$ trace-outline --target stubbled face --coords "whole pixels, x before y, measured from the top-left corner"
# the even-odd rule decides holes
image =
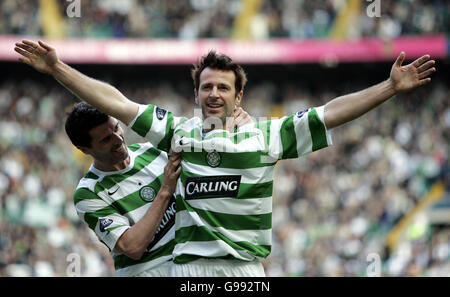
[[[242,91],[236,94],[235,83],[236,78],[233,71],[225,71],[214,69],[208,67],[201,72],[200,77],[199,89],[195,91],[196,98],[195,99],[197,104],[201,106],[204,118],[211,117],[216,117],[220,119],[225,126],[227,116],[228,117],[232,117],[234,109],[240,102],[243,93]]]
[[[95,160],[95,165],[98,169],[107,171],[115,169],[114,165],[122,162],[128,158],[128,151],[124,141],[123,130],[120,126],[117,119],[109,117],[108,121],[90,130],[89,133],[92,139],[90,148],[83,148],[84,152],[91,155]]]

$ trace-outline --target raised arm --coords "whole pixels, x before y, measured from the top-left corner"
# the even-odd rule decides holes
[[[138,109],[138,104],[127,99],[121,92],[111,85],[89,77],[72,68],[58,59],[55,49],[41,41],[37,43],[28,40],[24,40],[16,44],[14,50],[22,56],[18,60],[29,65],[40,72],[51,75],[60,83],[79,98],[106,113],[118,119],[127,125],[133,120],[137,113]]]
[[[408,91],[420,86],[427,84],[431,81],[430,75],[436,70],[433,66],[436,62],[430,59],[430,55],[424,55],[408,65],[402,66],[405,57],[405,53],[401,52],[396,61],[392,67],[389,79],[378,84],[358,92],[338,97],[332,100],[325,105],[325,110],[324,117],[326,128],[331,129],[353,120],[361,116],[384,102],[393,96],[399,93]]]

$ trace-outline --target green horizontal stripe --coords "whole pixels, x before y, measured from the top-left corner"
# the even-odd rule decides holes
[[[138,260],[134,260],[122,254],[114,257],[114,264],[116,270],[120,269],[134,265],[141,264],[147,262],[152,261],[163,256],[167,256],[172,254],[175,244],[175,239],[172,239],[171,241],[153,251],[149,252],[144,252],[143,256]]]
[[[178,244],[179,243],[202,241],[215,241],[220,240],[224,242],[228,245],[235,250],[246,251],[250,254],[255,257],[262,258],[266,258],[270,254],[271,246],[269,245],[256,245],[249,242],[245,241],[234,242],[222,234],[218,232],[209,230],[209,229],[203,226],[190,226],[188,227],[184,227],[176,230],[175,236]],[[179,261],[183,261],[183,259],[177,256],[174,260],[175,263],[179,263]],[[224,256],[218,258],[224,258]],[[229,256],[225,256],[226,258]]]
[[[153,119],[153,114],[155,106],[151,104],[149,104],[145,111],[137,118],[135,122],[131,128],[134,131],[139,135],[143,137],[145,137],[152,125]]]
[[[74,193],[74,203],[75,205],[81,201],[83,200],[90,199],[100,199],[101,201],[101,198],[96,195],[96,194],[92,192],[87,188],[83,188],[78,188]]]
[[[326,130],[325,126],[320,119],[316,111],[316,109],[312,108],[312,109],[308,114],[309,129],[310,129],[312,141],[312,151],[315,151],[328,146],[326,135]]]
[[[174,258],[173,262],[177,264],[183,264],[194,261],[198,259],[204,258],[205,259],[214,259],[233,260],[241,260],[237,258],[236,258],[230,254],[225,255],[227,256],[215,257],[210,257],[195,255],[187,254],[183,254]]]
[[[281,126],[280,134],[282,143],[283,150],[282,159],[294,158],[298,158],[297,146],[296,135],[294,128],[294,124],[293,120],[294,116],[293,114],[283,121],[283,122]]]
[[[263,198],[272,196],[273,192],[273,181],[268,182],[255,184],[247,184],[241,183],[239,188],[238,197],[239,198],[244,199]]]
[[[218,167],[219,168],[244,169],[248,169],[262,167],[271,166],[276,164],[276,162],[268,163],[262,161],[263,156],[268,156],[268,154],[264,152],[258,151],[260,152],[245,152],[241,153],[223,152],[219,152],[221,159],[220,163]],[[204,166],[210,167],[207,161],[207,154],[209,153],[203,150],[202,152],[183,152],[183,160],[186,162]]]
[[[108,206],[104,208],[93,212],[88,212],[84,214],[84,221],[88,224],[89,228],[95,231],[95,228],[99,218],[105,217],[109,215],[116,214],[118,214],[118,210],[111,206]]]
[[[141,170],[146,166],[152,162],[160,155],[161,151],[153,147],[147,150],[135,158],[134,167],[129,171],[125,173],[108,175],[102,181],[97,183],[94,189],[95,193],[98,193],[106,189],[110,189],[115,185],[139,172]]]
[[[158,149],[160,149],[164,151],[169,152],[171,148],[171,139],[172,141],[174,131],[172,127],[173,121],[174,121],[173,116],[171,112],[168,112],[167,119],[165,135],[158,145],[157,144]]]
[[[95,180],[99,178],[97,175],[90,171],[84,176],[84,178],[89,179],[93,179]]]
[[[129,145],[128,148],[132,151],[134,152],[138,150],[141,146],[138,144],[131,144],[133,145]]]
[[[138,190],[110,204],[119,211],[123,215],[136,209],[148,203],[148,202],[143,200],[140,195],[140,188]],[[154,179],[151,183],[145,186],[149,186],[155,190],[155,198],[158,193],[163,181],[163,173],[160,176]]]
[[[177,212],[181,211],[186,210],[190,212],[196,212],[205,222],[214,227],[221,227],[225,228],[229,230],[262,230],[271,229],[272,225],[272,213],[261,214],[253,215],[242,215],[222,213],[213,211],[204,210],[192,207],[183,199],[177,198],[176,206],[177,208]]]
[[[134,210],[148,203],[141,198],[139,193],[140,189],[114,202],[110,205],[97,211],[85,213],[84,218],[87,223],[91,229],[95,229],[98,219],[112,214],[117,214],[124,215],[129,212]],[[162,174],[150,183],[148,186],[152,187],[155,191],[156,196],[162,184],[163,174]],[[98,196],[87,190],[83,192],[87,194],[85,195],[90,195],[91,199],[101,199]]]

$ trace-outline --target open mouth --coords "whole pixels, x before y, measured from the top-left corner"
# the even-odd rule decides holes
[[[209,109],[216,110],[220,109],[224,106],[223,104],[215,103],[207,103],[206,106]]]

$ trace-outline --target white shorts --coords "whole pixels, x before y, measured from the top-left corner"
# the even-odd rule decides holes
[[[145,270],[134,275],[132,276],[137,277],[169,277],[172,266],[174,265],[172,261],[168,261],[156,267],[151,269]]]
[[[254,261],[250,262],[237,260],[209,259],[200,259],[184,264],[172,264],[171,276],[176,277],[265,277],[265,274],[263,266],[259,261]]]

